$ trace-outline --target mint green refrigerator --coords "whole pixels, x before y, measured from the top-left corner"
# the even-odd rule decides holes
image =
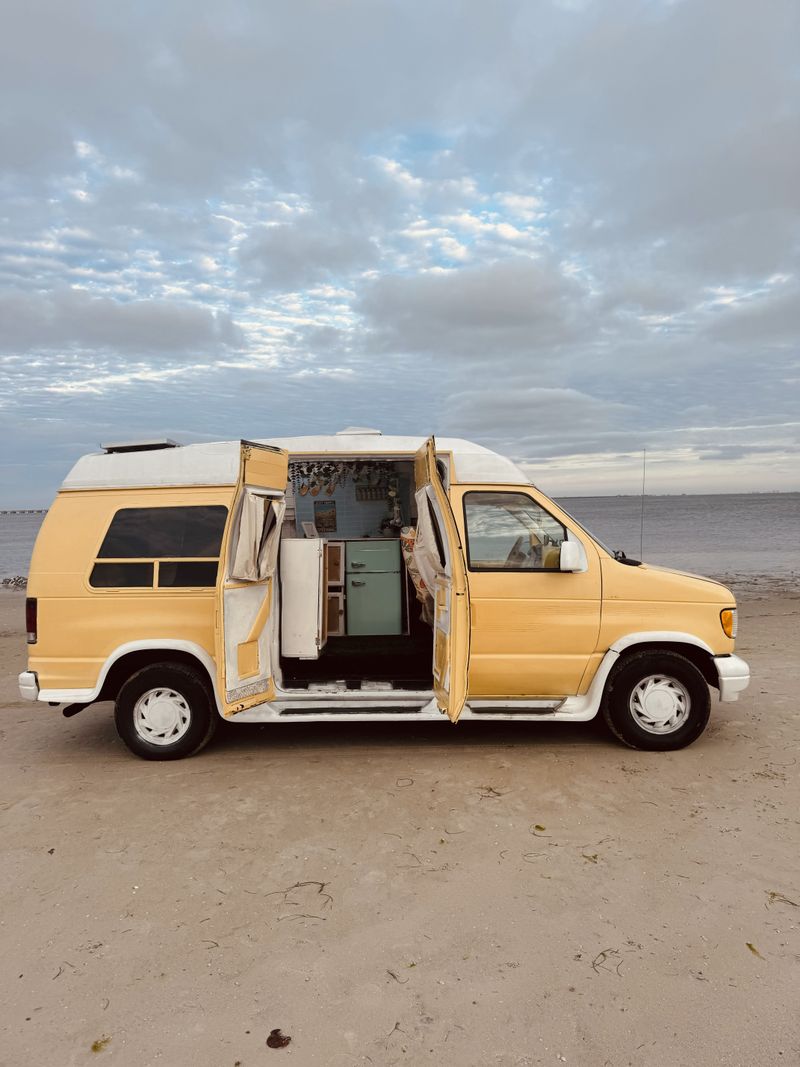
[[[345,549],[346,613],[346,635],[397,635],[403,632],[402,604],[403,572],[399,540],[379,540],[347,541]]]

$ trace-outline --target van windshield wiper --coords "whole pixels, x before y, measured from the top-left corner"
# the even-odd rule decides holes
[[[642,561],[627,557],[624,551],[620,550],[614,550],[613,554],[613,558],[619,562],[629,566],[638,566],[642,565]]]

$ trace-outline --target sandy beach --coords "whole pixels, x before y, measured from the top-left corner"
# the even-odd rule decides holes
[[[600,727],[513,725],[225,727],[200,757],[172,764],[138,762],[117,740],[108,703],[66,721],[58,710],[19,702],[15,679],[25,662],[21,593],[0,592],[3,1009],[0,1024],[1,1063],[250,1066],[285,1062],[326,1067],[408,1064],[513,1067],[525,1065],[763,1065],[800,1063],[800,788],[796,649],[800,646],[800,595],[756,586],[742,599],[739,646],[754,673],[751,688],[737,704],[714,703],[710,728],[693,748],[665,755],[631,752],[610,739]],[[267,1036],[278,1028],[292,1040],[284,1049],[267,1047]]]

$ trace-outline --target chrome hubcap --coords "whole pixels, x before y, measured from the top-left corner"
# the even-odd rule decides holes
[[[135,704],[133,717],[135,730],[140,737],[151,744],[164,746],[172,744],[184,736],[190,725],[191,715],[189,705],[181,694],[171,689],[157,688],[145,692]]]
[[[687,721],[691,706],[691,701],[688,691],[678,680],[663,675],[653,675],[641,680],[631,693],[629,705],[633,718],[642,729],[654,734],[667,734],[675,731]]]

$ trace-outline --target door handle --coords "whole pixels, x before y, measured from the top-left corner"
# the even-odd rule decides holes
[[[355,561],[351,563],[351,567],[355,569],[356,568],[362,568],[366,566],[366,562],[361,562]]]
[[[357,586],[359,587],[367,585],[365,581],[353,580],[350,584],[355,587]]]

